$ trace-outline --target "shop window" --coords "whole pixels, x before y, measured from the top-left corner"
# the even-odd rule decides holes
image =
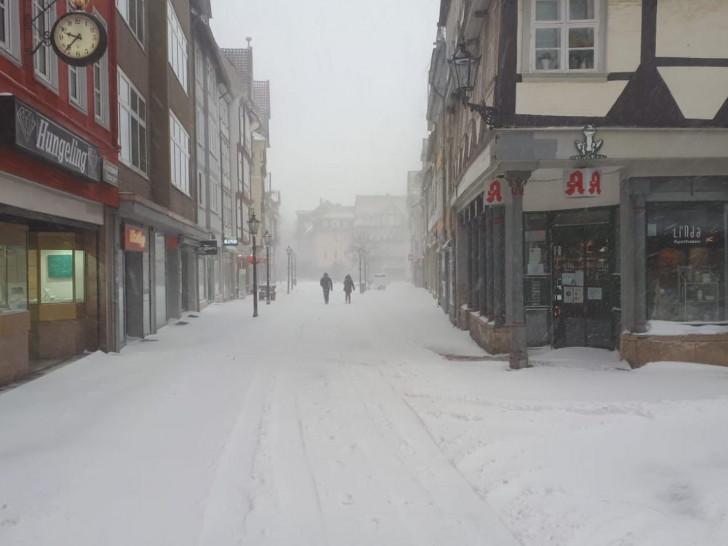
[[[4,314],[27,310],[28,296],[27,269],[27,233],[23,230],[14,228],[0,223],[0,314]]]
[[[86,256],[74,234],[36,233],[31,236],[31,248],[28,254],[28,283],[29,303],[34,304],[80,303],[85,301],[85,280]]]
[[[527,275],[548,275],[549,273],[547,230],[548,223],[546,214],[540,213],[526,213],[524,216],[524,249],[525,253],[524,260]]]
[[[725,319],[725,252],[724,213],[722,204],[692,204],[688,206],[684,204],[654,204],[649,206],[647,212],[647,295],[648,319],[684,322],[711,322]]]

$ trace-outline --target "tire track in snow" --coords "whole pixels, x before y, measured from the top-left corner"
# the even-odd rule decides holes
[[[435,458],[445,463],[449,469],[455,472],[459,480],[477,500],[487,512],[486,524],[495,534],[495,544],[521,544],[520,541],[477,489],[464,475],[457,466],[445,453],[422,418],[403,396],[396,389],[389,379],[383,372],[380,366],[374,366],[378,375],[388,392],[388,407],[378,404],[380,417],[376,417],[372,414],[372,419],[379,419],[385,423],[379,427],[390,429],[390,435],[394,435],[397,441],[410,446],[412,458],[422,458],[421,448],[425,447],[424,442],[428,443],[435,451]],[[423,432],[426,438],[411,436],[411,440],[415,440],[417,444],[406,439],[400,432],[410,433],[418,430]],[[402,450],[397,450],[403,465],[407,468],[418,468],[411,461],[403,459],[400,454]],[[363,385],[371,384],[371,381],[351,381],[358,389]],[[420,477],[415,477],[430,496],[426,483]],[[356,374],[373,373],[369,370],[359,369]],[[404,406],[403,411],[393,411],[396,405]],[[375,388],[377,393],[382,394],[385,389]],[[468,514],[468,509],[461,509],[457,512]],[[451,477],[445,483],[454,483]],[[359,394],[360,399],[363,404],[363,397]],[[430,461],[435,462],[430,454]]]

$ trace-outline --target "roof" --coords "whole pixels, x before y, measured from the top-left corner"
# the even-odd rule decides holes
[[[380,195],[372,196],[356,196],[355,201],[355,207],[357,215],[366,213],[371,215],[375,215],[390,212],[395,212],[407,215],[407,197],[404,195],[400,196]]]
[[[232,64],[235,71],[242,80],[249,96],[252,96],[253,82],[253,49],[249,47],[247,48],[221,48],[222,55]]]

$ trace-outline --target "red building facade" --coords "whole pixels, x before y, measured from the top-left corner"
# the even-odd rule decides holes
[[[59,359],[112,346],[113,328],[108,324],[112,305],[113,239],[111,216],[120,203],[117,182],[118,147],[117,142],[116,14],[114,0],[95,0],[85,9],[104,23],[109,38],[106,53],[89,67],[73,67],[61,61],[41,38],[67,9],[65,1],[52,4],[43,0],[6,0],[0,19],[0,385],[9,383]]]

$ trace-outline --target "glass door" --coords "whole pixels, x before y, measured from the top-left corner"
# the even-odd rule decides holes
[[[552,227],[552,259],[554,290],[553,313],[553,343],[555,347],[580,346],[614,349],[611,312],[611,278],[613,267],[613,237],[610,226],[595,225]]]

